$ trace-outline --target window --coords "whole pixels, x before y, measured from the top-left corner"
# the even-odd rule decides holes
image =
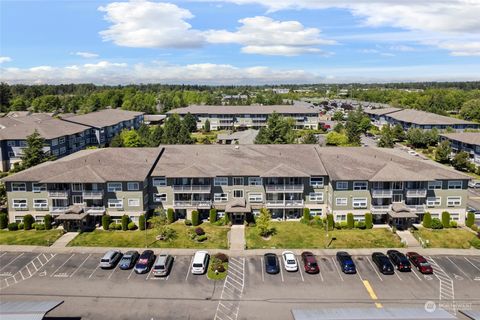
[[[59,150],[56,149],[52,151],[53,155],[58,156],[59,154]]]
[[[251,185],[255,185],[257,186],[262,185],[262,178],[260,177],[249,177],[248,180],[248,184]]]
[[[228,194],[224,193],[215,193],[214,196],[214,202],[223,202],[228,201]]]
[[[51,146],[55,146],[58,145],[58,139],[56,138],[54,139],[52,139],[51,142]]]
[[[13,141],[9,140],[8,142],[7,140],[7,146],[12,147],[16,146],[15,145],[15,141]]]
[[[61,153],[59,154],[65,154],[66,152],[66,147],[61,147],[59,152]]]
[[[214,180],[214,186],[224,186],[228,185],[228,177],[215,177]]]
[[[155,177],[157,178],[153,178],[152,182],[153,186],[165,186],[167,185],[166,178],[164,177]]]
[[[12,201],[12,205],[14,209],[27,209],[27,200],[25,199],[13,199]]]
[[[244,178],[242,177],[233,177],[233,185],[236,186],[240,186],[244,185]]]
[[[140,205],[140,199],[128,199],[128,206],[131,207],[139,207]]]
[[[342,214],[337,215],[335,217],[335,221],[339,222],[340,221],[345,221],[346,219],[346,215]]]
[[[309,195],[309,200],[311,201],[315,201],[322,202],[323,200],[323,192],[311,192]]]
[[[428,197],[426,203],[428,207],[440,206],[441,204],[441,197]]]
[[[367,208],[367,198],[353,198],[352,200],[352,204],[353,208],[357,208],[355,209],[362,208]]]
[[[447,205],[448,207],[461,206],[461,197],[457,196],[453,196],[451,197],[447,197]]]
[[[336,205],[339,206],[347,206],[348,203],[348,199],[346,198],[338,198],[334,199],[336,200]]]
[[[448,181],[448,189],[462,189],[462,181]]]
[[[12,191],[26,191],[26,184],[24,183],[18,183],[14,182],[10,185],[12,186]]]
[[[115,208],[119,209],[123,208],[123,200],[121,199],[109,199],[108,202],[108,207],[111,208]]]
[[[42,191],[46,191],[47,189],[47,188],[46,184],[33,183],[32,186],[32,188],[33,192],[37,193]]]
[[[355,181],[353,184],[353,190],[367,190],[368,186],[368,183],[367,182],[363,182]]]
[[[72,191],[76,192],[80,192],[83,191],[83,184],[79,183],[73,183],[72,186]]]
[[[153,195],[153,201],[158,203],[159,202],[166,202],[167,200],[167,194],[165,193],[157,193]]]
[[[249,202],[261,202],[263,201],[263,197],[262,193],[249,193]]]
[[[336,189],[339,190],[347,190],[348,188],[348,182],[346,181],[337,181],[336,184]]]
[[[127,185],[127,190],[131,191],[135,191],[139,190],[139,183],[137,182],[128,182]]]
[[[244,190],[240,189],[235,189],[237,190],[233,190],[233,197],[236,198],[243,198],[244,196]]]
[[[310,214],[312,217],[317,216],[322,216],[323,212],[324,211],[320,208],[321,209],[312,209],[310,210]]]
[[[8,157],[10,158],[14,158],[16,156],[14,152],[10,151],[8,153]]]
[[[111,192],[122,191],[122,183],[116,182],[112,182],[114,183],[108,183],[108,192]]]
[[[73,204],[76,205],[83,205],[83,196],[79,195],[73,195],[72,198]]]
[[[65,137],[60,137],[58,141],[59,144],[64,144],[65,142]]]
[[[44,209],[48,208],[48,200],[46,199],[33,199],[33,207],[36,209]]]
[[[397,182],[392,182],[392,189],[395,190],[403,190],[403,182],[399,181],[395,181]]]
[[[311,177],[310,180],[310,186],[316,187],[318,188],[322,188],[324,185],[324,178],[322,177]]]
[[[393,198],[392,202],[395,203],[399,203],[403,201],[403,195],[401,194],[393,194]]]
[[[428,189],[430,190],[441,189],[442,187],[442,181],[429,181],[428,184]]]

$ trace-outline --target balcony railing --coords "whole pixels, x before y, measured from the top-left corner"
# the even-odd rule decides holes
[[[281,184],[277,185],[266,185],[266,192],[299,192],[303,193],[304,189],[304,185],[303,184],[293,185],[284,184]]]
[[[52,208],[51,206],[49,211],[53,213],[62,213],[66,212],[69,208],[68,206],[53,206]]]
[[[211,191],[211,186],[209,185],[174,185],[173,187],[173,191],[176,192],[181,193],[185,192],[200,193],[210,193]]]
[[[406,196],[412,198],[421,198],[426,197],[427,193],[427,190],[425,189],[409,189],[411,190],[407,190]]]
[[[186,207],[191,208],[189,207],[198,208],[210,208],[212,203],[210,200],[193,200],[189,201],[174,201],[174,207],[180,208],[184,208]]]
[[[102,199],[104,194],[102,190],[98,191],[83,191],[82,195],[83,197],[83,199]]]
[[[412,212],[417,213],[423,213],[427,210],[426,209],[425,205],[407,205],[407,206]]]
[[[92,214],[103,214],[105,211],[105,206],[94,206],[90,207],[84,207],[84,212],[86,212]]]
[[[286,207],[303,207],[304,203],[304,201],[302,200],[266,200],[266,206],[269,207],[281,207],[279,208]]]
[[[69,194],[69,191],[67,190],[49,190],[48,192],[48,196],[51,198],[59,198],[64,199],[68,198]]]
[[[371,208],[371,212],[374,213],[378,213],[376,214],[382,213],[386,213],[391,210],[391,205],[372,205]]]
[[[372,197],[375,198],[391,198],[393,195],[393,190],[389,189],[372,189]]]

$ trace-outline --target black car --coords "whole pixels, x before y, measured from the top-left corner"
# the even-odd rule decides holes
[[[411,270],[411,264],[406,256],[402,253],[396,250],[388,250],[387,253],[388,256],[394,265],[396,266],[397,270],[404,272],[410,272]]]
[[[149,272],[155,260],[155,256],[153,251],[151,250],[145,250],[140,256],[134,268],[134,271],[139,274],[145,273]]]
[[[139,253],[137,251],[131,250],[133,251],[127,251],[123,256],[118,265],[120,269],[125,270],[127,270],[133,268],[135,264],[139,257]]]
[[[372,259],[373,261],[377,266],[379,270],[382,274],[389,275],[394,274],[394,268],[392,264],[386,255],[380,252],[374,252],[372,255]]]
[[[279,273],[280,269],[279,265],[279,261],[277,255],[273,253],[267,253],[264,255],[265,271],[270,274],[275,274]]]
[[[354,263],[352,258],[348,252],[340,251],[341,252],[337,252],[336,257],[341,269],[343,273],[348,274],[355,274],[356,272],[356,268],[355,263]]]

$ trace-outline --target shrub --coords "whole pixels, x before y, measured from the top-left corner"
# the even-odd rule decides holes
[[[230,222],[230,217],[228,213],[225,213],[224,217],[224,221],[225,221],[224,225],[229,225],[231,221]]]
[[[217,220],[217,210],[215,208],[211,208],[213,209],[210,209],[209,216],[209,222],[211,223],[215,223]]]
[[[475,216],[474,212],[469,212],[467,213],[466,226],[471,228],[474,225],[475,221]]]
[[[364,221],[358,221],[356,227],[357,228],[362,229],[366,229],[366,225]]]
[[[333,214],[327,214],[327,220],[328,230],[333,230],[334,226],[335,226]]]
[[[303,211],[303,218],[304,222],[307,222],[311,220],[310,209],[308,208],[304,208]]]
[[[187,219],[185,219],[184,222],[186,226],[191,226],[192,225],[192,221]]]
[[[123,231],[127,231],[128,229],[128,224],[130,221],[130,219],[128,215],[124,214],[121,219],[121,228]]]
[[[35,221],[32,215],[30,214],[28,214],[23,217],[24,230],[30,230],[32,227],[32,225]]]
[[[9,231],[14,231],[18,230],[18,224],[15,222],[11,222],[13,223],[8,223],[7,227]]]
[[[434,229],[443,229],[443,225],[439,218],[433,218],[431,221],[431,228]]]
[[[310,220],[309,224],[312,226],[317,226],[321,228],[323,227],[323,221],[321,217],[320,216],[316,216],[311,220]]]
[[[128,230],[136,230],[137,228],[136,224],[132,221],[128,224]]]
[[[145,230],[146,219],[144,214],[143,214],[139,216],[139,229],[143,231],[144,230]]]
[[[454,220],[450,221],[450,227],[452,228],[456,228],[458,226],[457,221],[452,221]]]
[[[25,223],[21,222],[19,223],[18,224],[18,228],[19,230],[24,229],[24,224]]]
[[[193,210],[191,216],[192,225],[194,226],[198,226],[199,224],[199,214],[197,210]]]
[[[35,229],[37,223],[36,222],[31,225],[31,229]]]
[[[204,228],[198,227],[196,228],[195,229],[195,234],[198,236],[204,235],[205,233],[206,232],[202,229]]]
[[[167,220],[169,224],[173,223],[175,220],[175,213],[173,209],[174,208],[168,208],[167,211]]]
[[[106,214],[102,216],[102,226],[104,230],[109,230],[109,227],[111,223],[111,217],[107,214]]]
[[[373,217],[372,213],[366,213],[365,216],[365,228],[368,229],[372,229],[373,227]]]
[[[216,253],[214,257],[218,260],[223,263],[228,262],[228,256],[226,254],[222,253]]]
[[[202,242],[206,240],[207,240],[207,236],[205,235],[199,235],[201,236],[197,236],[196,239],[198,242]]]
[[[478,231],[478,226],[475,224],[471,226],[471,229],[474,231]]]
[[[340,227],[341,229],[345,229],[349,228],[348,223],[349,222],[343,221],[341,222],[340,223]]]
[[[348,229],[353,229],[354,227],[354,220],[353,213],[348,213],[347,216],[347,225]]]
[[[341,223],[339,222],[335,222],[334,225],[335,228],[337,229],[341,229]],[[330,231],[330,226],[329,229]]]
[[[423,227],[428,228],[432,228],[432,221],[431,214],[428,212],[426,212],[423,217]]]
[[[5,213],[0,213],[0,229],[4,229],[7,228],[8,224],[8,215]]]
[[[45,224],[41,223],[36,223],[35,226],[35,230],[44,230],[46,229]]]
[[[45,215],[44,220],[45,229],[47,230],[51,230],[52,228],[53,218],[50,214],[46,214],[48,215]]]
[[[480,239],[478,237],[474,237],[470,242],[470,243],[472,246],[473,247],[477,249],[480,249]]]
[[[444,228],[449,228],[450,226],[450,222],[451,218],[450,217],[450,213],[446,211],[443,211],[442,214],[441,219]]]
[[[109,229],[110,230],[122,230],[122,224],[118,224],[114,222],[112,222],[111,224],[110,222]]]

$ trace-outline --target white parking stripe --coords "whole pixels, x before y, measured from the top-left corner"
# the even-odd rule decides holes
[[[187,269],[187,273],[185,279],[186,282],[187,280],[189,275],[191,270],[190,271],[193,261],[193,256],[192,256],[189,264]]]
[[[283,269],[282,265],[283,267],[283,263],[282,260],[284,259],[279,259],[281,260],[280,265],[280,270],[282,282],[284,282],[283,272],[282,268]]]
[[[1,258],[2,257],[6,254],[8,253],[6,252],[5,252],[1,254],[0,257]]]
[[[262,282],[266,281],[264,279],[265,276],[264,273],[265,273],[264,268],[264,264],[263,257],[261,257],[261,261],[262,277]]]
[[[448,257],[445,258],[450,261],[459,271],[465,275],[467,279],[471,280],[471,279],[467,273],[466,273],[456,264]]]
[[[338,267],[334,258],[333,257],[331,258],[336,270],[337,270],[337,272],[341,280],[341,281],[345,281],[344,280]]]
[[[115,266],[110,274],[109,273],[108,279],[111,279],[112,276],[116,269],[117,271],[117,269]]]
[[[474,264],[466,257],[464,257],[466,261],[467,261],[475,268],[480,271],[480,268],[478,267]]]
[[[51,275],[50,277],[53,277],[58,270],[60,270],[60,268],[62,268],[75,254],[75,253],[71,255],[68,259],[64,261],[64,263],[59,266]]]
[[[398,271],[394,271],[394,273],[397,277],[397,278],[402,281],[404,280],[400,277],[399,272],[401,271],[396,270]]]
[[[363,284],[363,279],[360,273],[359,272],[358,268],[356,268],[356,272],[358,276],[362,282]]]
[[[86,261],[90,258],[91,254],[89,254],[83,262],[74,270],[70,276],[71,277],[81,268]]]
[[[98,270],[99,266],[98,264],[96,267],[89,276],[88,278],[90,279],[97,270]]]
[[[302,280],[302,282],[304,282],[304,278],[302,269],[304,268],[301,268],[299,263],[298,260],[299,259],[296,259],[298,268],[299,268],[299,270]]]
[[[23,253],[22,253],[16,257],[8,263],[1,268],[0,267],[0,271],[4,269],[15,261],[19,258],[25,254]]]
[[[411,269],[413,274],[417,277],[419,281],[423,281],[422,280],[418,274],[417,275],[417,271],[416,271],[414,266],[412,264],[412,268]]]
[[[370,260],[368,256],[366,257],[368,261],[372,267],[374,271],[377,275],[380,280],[383,281],[382,277],[381,277],[376,268],[373,264],[371,260]]]
[[[134,269],[133,267],[128,277],[126,278],[129,279],[130,279],[134,271]]]
[[[321,279],[322,282],[324,282],[324,279],[319,265],[319,275]]]

